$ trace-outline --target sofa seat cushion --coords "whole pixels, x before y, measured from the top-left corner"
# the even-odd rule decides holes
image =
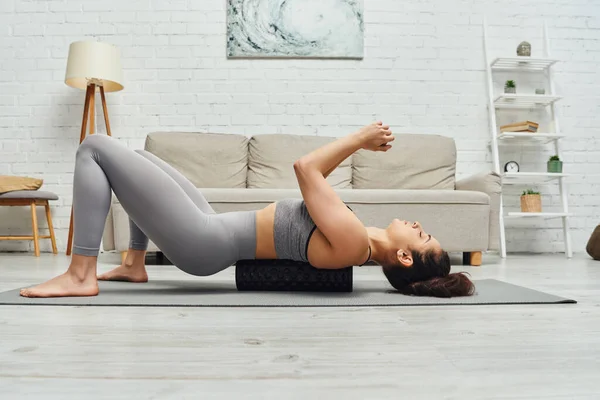
[[[360,150],[353,155],[353,172],[352,187],[356,189],[440,189],[453,190],[455,186],[456,147],[453,138],[435,135],[398,134],[389,151],[383,153]]]
[[[293,163],[304,155],[337,139],[333,137],[328,137],[301,135],[262,134],[254,136],[250,139],[249,148],[248,188],[258,188],[262,189],[273,188],[299,188],[293,167]],[[332,187],[339,189],[347,189],[351,188],[352,171],[351,166],[351,158],[349,157],[328,176],[327,180]]]
[[[472,204],[489,205],[490,198],[486,193],[474,191],[451,190],[399,190],[377,189],[366,190],[348,189],[333,189],[343,201],[348,203],[379,204],[393,203],[414,204]],[[302,198],[300,189],[232,189],[204,188],[200,190],[209,203],[215,202],[230,203],[272,202],[287,198]]]
[[[248,156],[248,138],[242,135],[205,133],[175,132],[155,132],[147,135],[145,149],[168,163],[179,171],[197,187],[230,188],[246,188]]]

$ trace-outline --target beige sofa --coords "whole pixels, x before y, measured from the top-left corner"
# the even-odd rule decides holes
[[[426,230],[437,238],[447,251],[480,255],[482,251],[498,248],[498,215],[501,190],[500,177],[492,172],[477,174],[459,181],[455,180],[456,147],[453,139],[436,135],[398,134],[392,149],[385,153],[360,150],[341,164],[327,179],[344,202],[350,206],[365,225],[385,227],[395,218],[420,221]],[[164,132],[150,133],[146,139],[145,148],[176,168],[195,184],[218,213],[224,212],[259,209],[279,199],[301,196],[293,169],[293,162],[308,152],[336,139],[329,137],[271,134],[257,135],[250,138],[242,135],[225,134]],[[108,218],[103,242],[105,250],[127,251],[129,232],[128,217],[115,197]],[[151,241],[149,251],[159,251]]]

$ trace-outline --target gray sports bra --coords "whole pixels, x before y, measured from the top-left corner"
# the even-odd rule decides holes
[[[276,255],[278,259],[285,259],[297,261],[308,262],[308,247],[310,239],[317,227],[310,215],[303,200],[301,199],[286,199],[276,202],[276,206],[274,220],[274,239]],[[369,258],[365,263],[370,260],[371,250],[369,245]]]

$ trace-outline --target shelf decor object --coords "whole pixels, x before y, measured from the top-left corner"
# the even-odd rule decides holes
[[[538,123],[530,121],[521,121],[523,122],[518,122],[504,125],[499,127],[502,133],[509,132],[537,132],[539,125]]]
[[[100,94],[107,135],[111,136],[108,112],[106,103],[105,92],[115,92],[123,89],[122,81],[123,81],[121,64],[119,51],[115,46],[105,43],[94,41],[78,41],[70,44],[65,79],[65,83],[71,87],[86,91],[83,110],[83,116],[79,141],[81,145],[87,134],[87,127],[89,121],[89,134],[95,134],[95,95],[98,90]],[[73,238],[73,208],[71,214],[66,255],[71,255]]]
[[[550,173],[562,173],[563,163],[557,155],[555,155],[550,157],[548,162],[547,163],[547,171]]]
[[[520,168],[519,164],[515,161],[510,161],[505,164],[504,169],[505,172],[513,173],[519,173],[520,169]]]
[[[506,93],[510,93],[515,94],[516,92],[516,85],[514,81],[515,80],[507,80],[505,84],[504,92]]]
[[[503,199],[500,200],[499,224],[500,252],[501,257],[506,257],[505,220],[514,218],[543,219],[562,218],[564,251],[567,258],[572,258],[572,251],[569,219],[572,215],[569,211],[566,181],[570,175],[562,173],[562,169],[549,163],[545,171],[520,172],[514,168],[504,170],[504,164],[500,163],[501,149],[514,146],[537,147],[543,150],[542,146],[549,145],[553,148],[552,153],[561,159],[561,140],[566,136],[560,132],[560,125],[554,104],[562,98],[555,94],[552,66],[559,61],[551,58],[550,53],[548,29],[545,22],[543,28],[543,57],[531,58],[531,45],[525,41],[518,45],[516,57],[500,57],[492,58],[489,49],[488,27],[486,18],[483,19],[484,54],[485,58],[490,130],[490,144],[494,169],[502,178],[502,185],[558,184],[560,194],[561,210],[541,212],[541,200],[539,206],[526,195],[521,197],[521,204],[527,211],[515,212],[517,211],[505,212]],[[535,94],[495,93],[494,72],[506,72],[508,71],[525,72],[547,78],[543,91],[536,89]],[[539,126],[536,122],[524,121],[516,128],[509,126],[498,127],[496,114],[498,110],[513,110],[544,110],[549,112],[553,129],[548,131],[538,130]]]
[[[524,191],[520,198],[521,212],[526,213],[532,212],[535,213],[542,213],[541,197],[540,193],[535,191],[531,190]]]
[[[524,56],[528,57],[531,56],[531,45],[528,41],[523,41],[518,45],[517,50],[517,55],[520,56]]]

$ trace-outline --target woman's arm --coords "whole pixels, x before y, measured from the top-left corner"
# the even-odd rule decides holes
[[[362,147],[356,132],[352,134],[334,141],[315,150],[299,159],[298,162],[317,170],[325,178],[345,160]]]
[[[355,133],[328,144],[304,156],[293,164],[305,204],[312,219],[328,241],[334,254],[335,262],[347,265],[363,257],[368,245],[367,233],[362,223],[345,205],[326,181],[324,177],[348,157],[361,148],[377,151],[386,151],[391,147],[388,143],[394,140],[389,127],[377,123],[365,127]]]
[[[348,136],[339,139],[319,148],[300,158],[297,162],[311,167],[317,169],[325,178],[348,157],[361,148],[374,151],[386,151],[392,147],[388,143],[394,140],[392,133],[389,129],[389,126],[385,126],[380,122],[365,126],[358,131]]]

